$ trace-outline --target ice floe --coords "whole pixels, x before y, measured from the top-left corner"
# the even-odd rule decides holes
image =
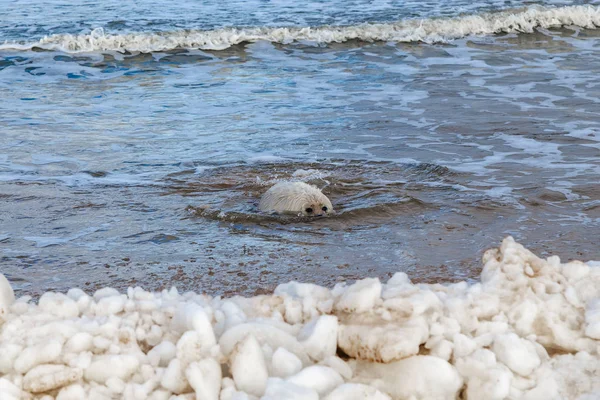
[[[575,261],[562,264],[556,255],[542,260],[508,237],[499,248],[486,251],[479,283],[413,284],[404,273],[398,273],[385,283],[369,278],[329,289],[312,284],[293,282],[280,285],[271,296],[219,298],[195,293],[180,293],[174,288],[155,293],[132,287],[124,294],[108,287],[90,295],[73,288],[66,294],[47,292],[36,303],[27,296],[16,299],[8,281],[0,274],[0,399],[147,399],[268,400],[439,399],[591,399],[600,397],[600,264]]]

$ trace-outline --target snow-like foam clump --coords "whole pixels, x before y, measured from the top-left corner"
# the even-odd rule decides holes
[[[342,400],[365,399],[591,399],[600,397],[600,264],[575,261],[562,264],[556,255],[542,260],[508,237],[498,249],[488,250],[483,257],[484,267],[478,284],[414,284],[401,272],[385,283],[373,278],[329,289],[312,284],[292,282],[279,286],[271,296],[222,298],[190,293],[181,294],[175,289],[154,293],[131,287],[125,295],[107,287],[91,296],[76,288],[66,294],[46,292],[36,304],[27,296],[15,300],[9,284],[0,274],[0,399],[183,399],[230,400],[255,399]]]
[[[103,51],[128,52],[154,52],[178,49],[192,49],[221,50],[237,44],[247,42],[266,41],[278,43],[288,43],[296,41],[305,41],[321,43],[338,43],[350,40],[441,43],[472,35],[487,35],[501,33],[531,32],[538,27],[545,28],[565,26],[575,26],[592,29],[600,26],[600,7],[588,5],[550,8],[535,6],[522,9],[449,18],[439,18],[402,20],[394,23],[377,23],[348,26],[282,27],[226,28],[208,31],[196,30],[150,33],[106,34],[102,28],[97,28],[90,33],[81,35],[59,34],[48,36],[35,43],[8,43],[0,44],[0,49],[27,50],[35,47],[66,52],[98,52]]]

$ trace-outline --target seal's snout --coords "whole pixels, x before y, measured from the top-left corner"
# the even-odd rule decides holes
[[[322,217],[327,215],[327,210],[329,209],[325,206],[322,206],[318,204],[312,204],[310,205],[305,207],[304,211],[304,215],[312,217]]]

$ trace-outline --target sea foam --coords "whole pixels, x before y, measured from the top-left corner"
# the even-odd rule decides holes
[[[52,399],[120,398],[127,399],[300,399],[425,399],[570,399],[597,398],[600,393],[600,263],[572,261],[562,264],[556,255],[542,260],[509,237],[496,249],[488,250],[483,257],[484,264],[479,283],[413,284],[404,273],[398,273],[385,283],[371,277],[350,285],[340,284],[331,289],[312,284],[293,282],[280,285],[271,296],[219,298],[193,293],[180,294],[176,289],[154,293],[130,287],[125,295],[112,288],[103,288],[91,296],[76,288],[66,294],[46,292],[36,305],[27,295],[15,300],[10,285],[0,273],[0,398],[4,400],[37,398]]]
[[[536,28],[546,28],[566,26],[573,26],[592,29],[600,26],[600,7],[587,5],[552,8],[532,6],[526,8],[448,18],[410,19],[391,23],[368,23],[350,26],[284,27],[260,27],[226,28],[211,30],[189,30],[149,33],[106,33],[103,28],[94,29],[91,33],[77,35],[67,34],[57,34],[45,37],[37,42],[5,43],[0,46],[0,50],[28,50],[35,48],[73,53],[88,52],[140,52],[144,53],[182,49],[222,50],[240,43],[262,41],[277,43],[288,43],[296,41],[306,41],[324,44],[345,42],[350,40],[405,42],[442,43],[473,35],[486,35],[504,33],[532,32]]]

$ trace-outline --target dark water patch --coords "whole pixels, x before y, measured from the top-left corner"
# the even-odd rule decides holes
[[[106,207],[108,205],[105,203],[98,203],[98,204],[90,202],[87,202],[79,204],[73,206],[73,209],[82,209],[93,208],[97,208],[97,209]]]
[[[255,212],[247,212],[225,211],[208,207],[201,207],[187,206],[186,211],[192,216],[204,218],[212,220],[235,223],[251,223],[255,224],[268,223],[288,224],[307,223],[317,220],[315,218],[296,216],[259,213],[257,209]]]
[[[125,236],[123,236],[123,239],[138,238],[143,236],[144,235],[150,234],[154,232],[155,231],[144,231]]]
[[[596,183],[593,184],[589,183],[580,183],[574,186],[570,189],[575,195],[580,196],[584,198],[591,199],[600,199],[600,186]]]
[[[433,179],[460,175],[458,173],[453,171],[449,168],[444,166],[439,165],[430,163],[417,163],[413,164],[406,164],[405,167],[407,171],[412,171],[419,176]]]
[[[8,67],[20,65],[27,64],[31,63],[32,61],[25,57],[17,56],[7,56],[9,57],[4,57],[0,58],[0,71],[1,71]]]
[[[37,71],[42,67],[28,67],[24,69],[27,73],[33,76],[42,76],[46,74],[46,73],[42,71]],[[35,100],[35,98],[21,98],[21,100]]]
[[[536,205],[544,205],[548,203],[562,202],[567,200],[567,196],[562,192],[557,191],[539,187],[527,190],[521,189],[524,194],[528,195],[527,200],[529,204]]]
[[[216,83],[200,83],[178,84],[174,84],[173,87],[177,88],[198,89],[206,89],[225,85],[227,83],[225,82],[218,82]]]
[[[600,200],[593,200],[595,201],[585,202],[584,205],[583,210],[586,211],[594,211],[600,215]]]
[[[108,172],[104,171],[81,171],[93,177],[97,178],[106,177],[108,174]]]
[[[158,234],[150,239],[149,241],[156,244],[162,244],[173,241],[180,240],[180,238],[174,235],[168,234]]]
[[[213,60],[214,58],[207,55],[201,54],[192,54],[187,51],[175,50],[173,51],[165,52],[166,55],[160,57],[160,63],[165,63],[175,65],[190,64],[194,64]]]

